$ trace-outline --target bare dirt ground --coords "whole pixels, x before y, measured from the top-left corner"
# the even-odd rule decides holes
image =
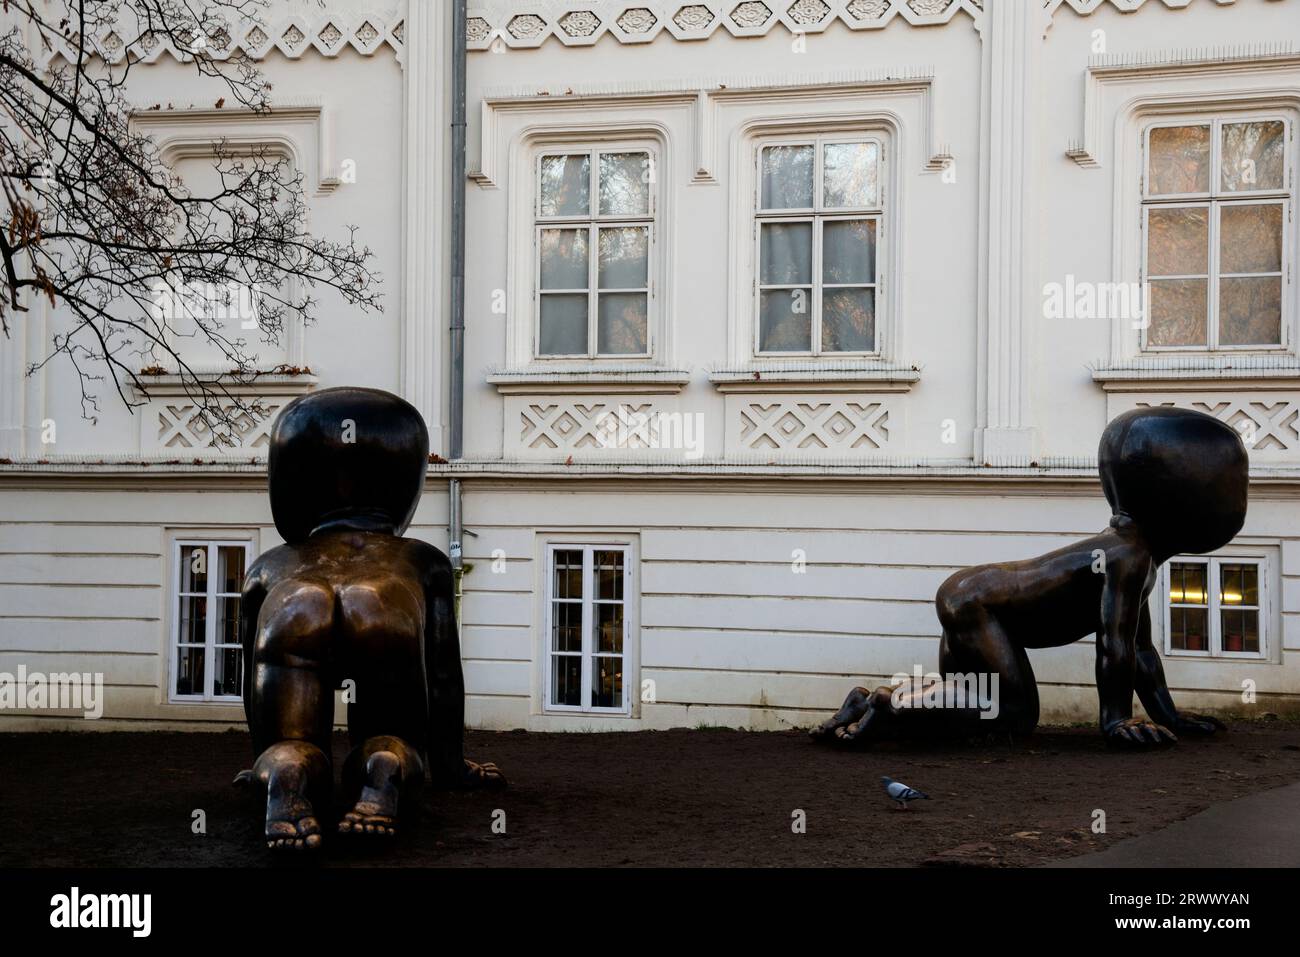
[[[1087,853],[1170,824],[1217,803],[1300,780],[1300,725],[1288,720],[1232,724],[1230,733],[1148,754],[1108,753],[1095,729],[1044,729],[1025,741],[942,745],[886,745],[851,753],[810,742],[801,732],[755,733],[709,730],[599,734],[469,733],[467,755],[499,763],[511,782],[507,792],[427,794],[420,828],[375,851],[350,849],[337,839],[315,858],[317,863],[443,866],[1027,866]],[[264,866],[276,862],[261,840],[262,812],[253,797],[230,786],[234,773],[252,763],[246,734],[89,733],[85,734],[0,734],[0,866]],[[906,812],[896,811],[881,791],[880,775],[888,775],[932,795]],[[206,835],[192,833],[193,811],[206,813]],[[1091,832],[1095,808],[1105,811],[1106,834]],[[497,809],[504,811],[505,834],[491,829]],[[795,834],[796,811],[803,811],[807,831]],[[335,749],[340,764],[347,742],[339,736]]]

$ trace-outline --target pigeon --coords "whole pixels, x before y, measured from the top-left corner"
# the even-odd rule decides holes
[[[907,802],[917,799],[929,799],[928,795],[887,777],[882,777],[882,784],[887,795],[903,809],[907,809]]]

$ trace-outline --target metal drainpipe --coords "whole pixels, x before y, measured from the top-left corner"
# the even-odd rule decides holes
[[[452,11],[451,235],[451,295],[450,340],[451,354],[449,416],[449,461],[458,461],[463,455],[464,326],[465,312],[464,278],[465,268],[466,95],[467,76],[466,53],[466,26],[467,0],[453,0]],[[460,480],[453,478],[449,484],[449,555],[455,575],[457,616],[459,612],[463,558],[463,527]]]

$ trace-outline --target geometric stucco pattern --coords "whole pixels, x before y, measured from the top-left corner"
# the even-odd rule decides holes
[[[822,395],[815,398],[764,397],[760,398],[733,396],[735,417],[728,429],[735,428],[734,452],[784,452],[839,455],[868,453],[886,449],[890,440],[890,404],[886,400],[843,398]]]
[[[229,428],[222,433],[228,441],[218,441],[200,406],[181,397],[171,397],[152,401],[149,408],[156,414],[157,427],[146,435],[142,452],[149,453],[195,449],[206,453],[245,454],[265,453],[269,445],[271,428],[278,411],[289,399],[280,397],[273,399],[247,399],[243,411],[236,410],[234,403],[221,403],[223,410],[230,419]]]
[[[257,61],[276,53],[295,60],[312,53],[331,59],[350,49],[367,58],[386,48],[401,55],[405,36],[405,3],[400,0],[354,0],[348,3],[332,2],[321,5],[314,3],[290,5],[288,14],[277,16],[287,5],[271,5],[261,23],[227,18],[225,24],[196,40],[212,58],[222,60],[241,55]],[[141,34],[135,24],[119,28],[104,27],[88,38],[88,46],[105,61],[117,64],[129,55],[133,61],[152,63],[165,56],[184,62],[193,51],[167,37],[146,31]],[[69,37],[54,37],[51,45],[42,49],[38,58],[43,65],[58,56],[72,63],[78,56],[78,43],[75,33]]]
[[[1131,403],[1135,407],[1180,407],[1202,412],[1229,424],[1240,433],[1252,457],[1263,461],[1300,459],[1300,397],[1293,392],[1249,393],[1231,396],[1222,394],[1191,394],[1172,397],[1167,395],[1138,398]]]
[[[636,451],[655,448],[658,444],[656,407],[652,401],[622,397],[543,398],[507,399],[507,421],[514,420],[517,424],[517,431],[512,430],[518,444],[511,452],[547,456],[611,450]]]
[[[537,47],[551,38],[567,46],[592,45],[607,35],[624,44],[649,43],[664,33],[679,41],[705,40],[720,30],[737,37],[761,36],[781,26],[790,33],[819,33],[838,21],[853,30],[882,29],[897,19],[918,27],[947,24],[963,12],[973,21],[982,15],[982,0],[709,0],[693,3],[676,0],[631,0],[622,3],[609,0],[579,0],[541,4],[519,0],[471,0],[465,30],[470,50]]]

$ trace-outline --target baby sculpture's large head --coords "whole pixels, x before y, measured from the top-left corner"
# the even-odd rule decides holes
[[[409,525],[422,490],[428,462],[429,444],[427,427],[416,408],[397,396],[380,390],[346,387],[322,390],[298,398],[283,407],[272,428],[268,467],[271,503],[276,528],[287,543],[301,542],[322,525],[347,518],[399,536]]]
[[[1177,554],[1210,552],[1227,544],[1240,531],[1246,516],[1249,478],[1247,452],[1236,430],[1222,421],[1196,411],[1169,407],[1134,409],[1115,418],[1104,431],[1099,448],[1099,465],[1103,487],[1117,524],[1130,521],[1136,524],[1161,561]]]

